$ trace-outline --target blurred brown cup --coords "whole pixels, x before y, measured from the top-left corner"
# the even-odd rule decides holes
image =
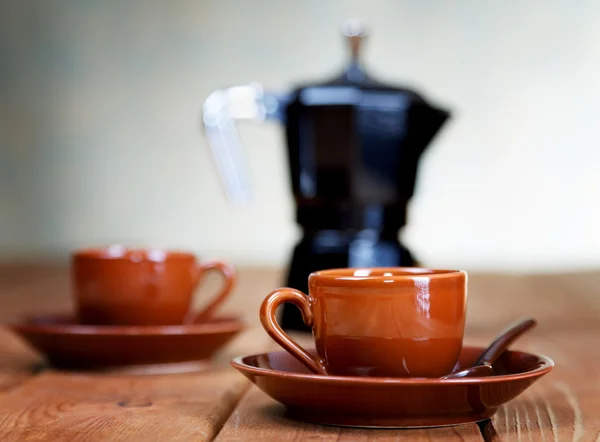
[[[229,295],[236,279],[235,269],[226,263],[218,261],[198,262],[193,253],[158,249],[132,249],[120,246],[76,250],[72,256],[72,268],[74,287],[74,296],[79,322],[84,324],[103,325],[172,325],[202,322],[211,317],[217,309]],[[211,270],[217,270],[224,275],[224,284],[222,288],[200,312],[191,312],[194,292],[206,273]]]

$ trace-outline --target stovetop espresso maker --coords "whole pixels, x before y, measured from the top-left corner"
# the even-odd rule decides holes
[[[204,102],[202,116],[203,127],[228,197],[234,202],[250,201],[251,187],[242,163],[241,145],[236,129],[236,120],[276,120],[285,126],[292,191],[296,206],[296,219],[304,234],[293,250],[285,285],[307,292],[307,278],[311,272],[323,269],[347,267],[414,266],[416,262],[409,250],[398,241],[399,229],[405,225],[407,205],[413,194],[420,156],[449,116],[449,112],[430,104],[415,91],[381,83],[369,76],[360,62],[360,54],[365,32],[357,21],[348,21],[343,28],[350,51],[350,61],[340,76],[320,83],[303,85],[283,94],[268,93],[258,84],[235,86],[212,92]],[[284,329],[307,331],[298,308],[286,304],[280,322]]]

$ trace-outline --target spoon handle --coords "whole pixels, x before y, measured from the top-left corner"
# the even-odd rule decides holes
[[[481,365],[492,365],[499,356],[520,336],[525,332],[533,327],[537,324],[537,321],[531,318],[527,318],[507,327],[478,359],[474,366]]]

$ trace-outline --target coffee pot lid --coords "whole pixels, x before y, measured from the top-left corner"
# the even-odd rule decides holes
[[[297,86],[295,90],[297,93],[306,89],[310,89],[320,97],[315,103],[327,104],[327,95],[319,93],[318,90],[322,88],[329,90],[329,86],[344,87],[344,86],[355,90],[376,90],[379,95],[389,92],[395,96],[400,95],[403,99],[413,103],[418,102],[425,103],[424,98],[417,92],[397,85],[387,84],[380,81],[369,75],[362,61],[362,55],[364,50],[365,42],[368,37],[368,31],[365,25],[357,19],[349,19],[342,26],[342,34],[346,41],[349,53],[349,61],[341,73],[334,78],[322,82],[312,83],[305,83]]]

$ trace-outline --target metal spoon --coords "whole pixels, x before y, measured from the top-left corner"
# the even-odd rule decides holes
[[[482,354],[474,364],[470,367],[448,375],[441,377],[441,379],[451,379],[469,377],[479,377],[492,376],[494,373],[491,365],[501,356],[514,341],[524,333],[536,325],[537,321],[531,318],[528,318],[506,328],[498,336]]]

